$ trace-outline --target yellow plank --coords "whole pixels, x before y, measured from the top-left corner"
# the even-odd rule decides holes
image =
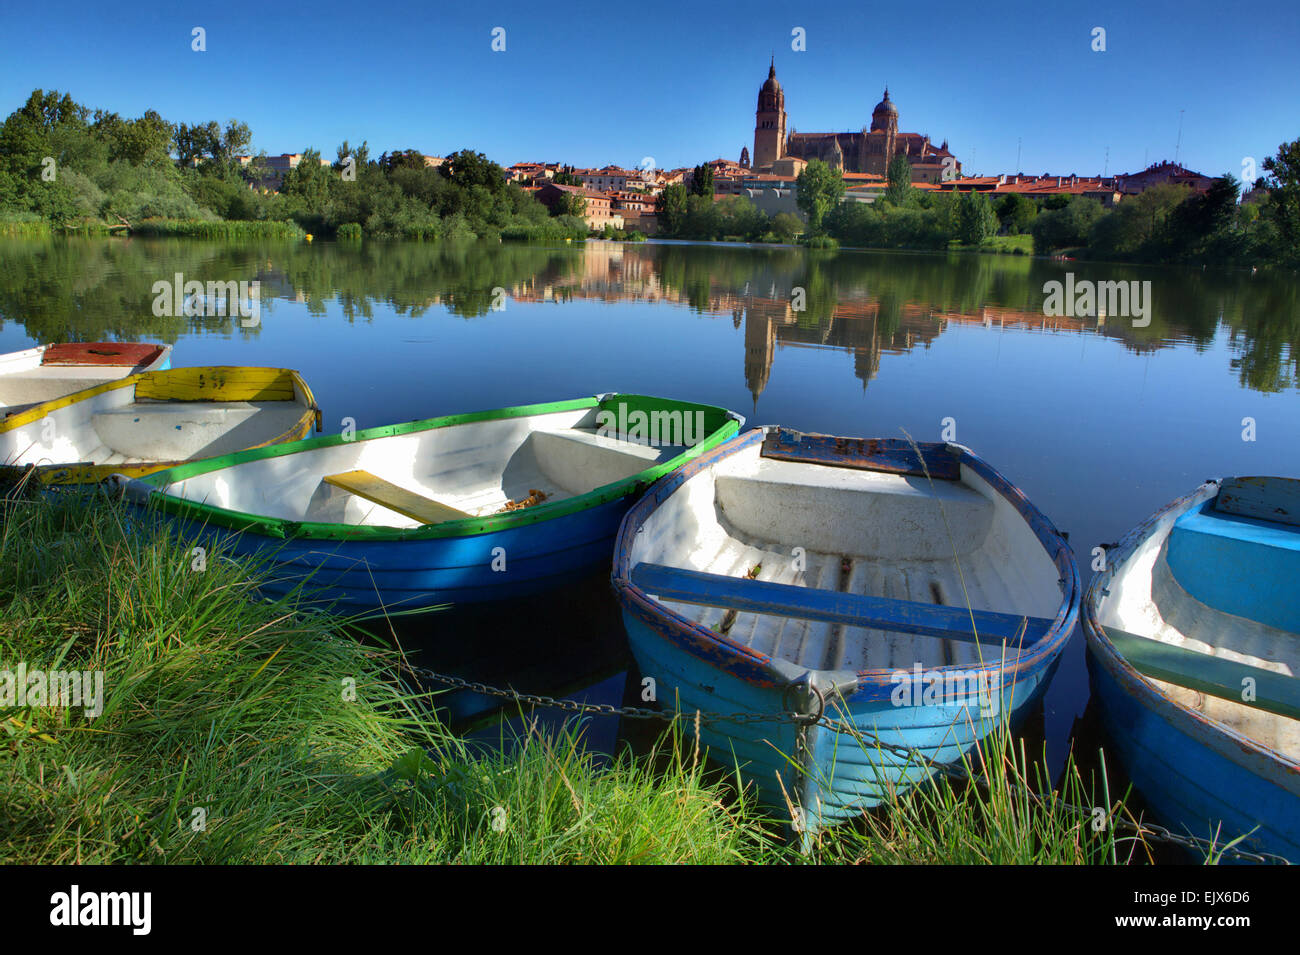
[[[425,524],[432,524],[468,518],[472,515],[400,487],[364,470],[354,470],[323,477],[326,483],[344,490]]]

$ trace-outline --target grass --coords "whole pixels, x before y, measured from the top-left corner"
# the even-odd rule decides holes
[[[993,739],[970,755],[991,780],[987,790],[940,781],[891,798],[857,822],[817,836],[806,855],[780,839],[780,828],[704,760],[677,723],[647,756],[620,755],[599,767],[585,749],[580,724],[545,734],[530,723],[522,738],[489,754],[473,751],[434,717],[430,696],[401,680],[401,652],[361,640],[342,622],[287,599],[260,601],[252,589],[263,569],[213,550],[200,571],[189,548],[121,505],[90,495],[61,493],[50,499],[6,500],[0,513],[0,670],[99,670],[104,674],[103,711],[93,720],[76,707],[10,706],[0,710],[0,863],[435,863],[1120,862],[1120,845],[1053,800],[1028,799],[1019,787],[1045,788],[1039,768],[1014,751],[1009,734]],[[1072,771],[1063,793],[1072,801],[1090,806],[1082,779]]]
[[[726,862],[762,856],[766,837],[742,807],[727,806],[703,778],[703,767],[677,750],[665,775],[652,774],[648,761],[625,757],[598,772],[584,754],[577,729],[553,739],[534,736],[512,756],[476,758],[429,713],[429,699],[399,681],[397,652],[362,644],[335,621],[251,597],[250,567],[208,552],[204,571],[194,571],[190,551],[114,504],[63,494],[57,503],[8,503],[0,535],[0,669],[101,670],[104,674],[103,712],[92,720],[76,707],[13,706],[0,711],[0,863],[512,862]]]

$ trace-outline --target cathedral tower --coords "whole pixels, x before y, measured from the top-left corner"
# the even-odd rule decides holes
[[[760,171],[785,155],[786,129],[786,118],[784,94],[779,82],[776,78],[773,59],[767,79],[759,91],[756,114],[753,157],[753,168]]]

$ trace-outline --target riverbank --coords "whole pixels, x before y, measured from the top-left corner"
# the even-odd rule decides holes
[[[782,841],[782,827],[733,791],[689,743],[689,728],[667,734],[649,756],[622,755],[600,768],[584,754],[580,731],[530,736],[506,755],[473,753],[434,716],[431,696],[401,679],[402,653],[359,640],[345,622],[288,601],[264,602],[251,593],[259,568],[215,553],[195,554],[116,503],[65,493],[56,500],[6,501],[0,531],[0,671],[101,673],[102,694],[60,707],[32,697],[0,710],[0,863],[442,863],[1105,862],[1125,861],[1133,847],[1060,805],[1026,798],[1005,781],[1040,783],[1032,761],[1000,755],[990,791],[938,785],[896,802],[820,840],[806,857]],[[1063,792],[1073,803],[1088,799],[1072,768]]]

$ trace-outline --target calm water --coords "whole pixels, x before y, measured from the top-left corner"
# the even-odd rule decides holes
[[[0,241],[0,353],[51,340],[120,338],[174,342],[173,364],[283,365],[301,370],[324,409],[327,431],[352,418],[358,428],[443,414],[616,391],[646,392],[718,404],[739,411],[753,424],[778,423],[806,431],[939,440],[945,425],[1017,484],[1070,537],[1086,585],[1094,544],[1113,541],[1161,505],[1210,477],[1234,474],[1300,474],[1300,302],[1296,277],[1040,261],[1021,257],[941,256],[694,245],[593,243],[564,247],[404,244],[234,244],[136,240]],[[401,637],[427,665],[526,691],[622,701],[628,660],[616,606],[599,574],[569,591],[525,604],[471,609],[406,627]],[[236,318],[155,318],[152,285],[177,273],[202,281],[258,279],[263,293],[260,325],[244,329]],[[1045,318],[1043,284],[1070,271],[1077,279],[1151,281],[1150,326],[1138,328],[1128,318]],[[1076,633],[1046,698],[1040,729],[1058,760],[1089,697],[1081,634]],[[645,739],[638,728],[601,718],[589,730],[592,744],[608,750],[621,738]],[[454,715],[475,727],[494,712],[489,700],[463,694],[449,701]],[[1245,418],[1254,419],[1255,441],[1242,440]],[[503,309],[493,310],[494,289],[504,289]],[[791,308],[800,288],[805,309]]]

